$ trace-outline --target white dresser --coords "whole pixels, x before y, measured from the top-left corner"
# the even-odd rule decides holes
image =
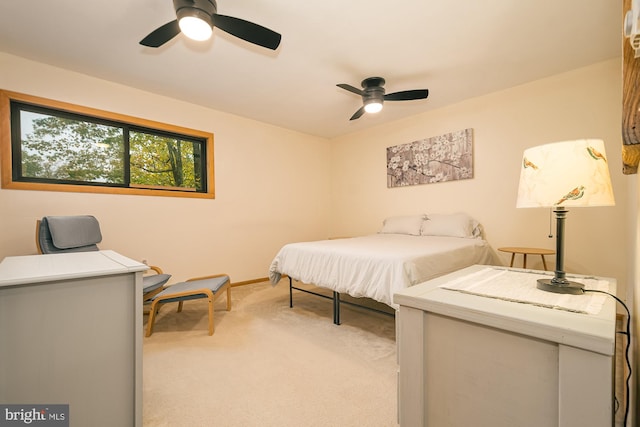
[[[142,273],[149,267],[110,251],[65,254],[7,257],[0,264],[0,401],[4,404],[68,404],[70,426],[142,426]]]
[[[603,295],[604,303],[597,314],[584,314],[491,298],[440,288],[439,286],[473,274],[487,266],[474,266],[409,288],[395,295],[394,302],[400,305],[398,320],[398,408],[401,427],[455,427],[459,426],[526,427],[598,427],[611,426],[613,422],[615,327],[616,308],[614,299]],[[609,278],[599,278],[610,293],[615,294],[616,281]],[[511,272],[525,272],[520,269],[505,269]]]

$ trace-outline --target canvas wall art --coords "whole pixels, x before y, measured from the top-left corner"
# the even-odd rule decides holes
[[[470,128],[387,148],[387,184],[388,188],[466,179],[473,178],[473,129]]]

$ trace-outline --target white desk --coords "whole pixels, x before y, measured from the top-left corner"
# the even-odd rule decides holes
[[[70,426],[142,426],[142,273],[149,267],[110,251],[78,253],[11,257],[5,258],[0,265],[0,399],[3,404],[69,404]]]
[[[615,301],[608,296],[599,315],[588,315],[489,298],[438,288],[442,284],[476,271],[487,266],[473,266],[451,274],[411,287],[394,296],[394,302],[400,305],[398,321],[399,400],[398,404],[401,427],[478,426],[506,427],[519,426],[601,427],[613,425],[613,374],[615,343]],[[610,293],[615,294],[616,280],[607,278]]]

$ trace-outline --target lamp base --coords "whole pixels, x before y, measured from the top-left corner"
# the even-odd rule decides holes
[[[580,283],[566,280],[559,281],[554,279],[539,279],[537,282],[537,288],[546,291],[555,293],[566,294],[583,294],[584,285]]]

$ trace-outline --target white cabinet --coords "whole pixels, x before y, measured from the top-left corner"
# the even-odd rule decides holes
[[[92,252],[14,257],[7,257],[0,264],[0,401],[4,404],[69,404],[70,426],[142,426],[142,272],[149,267],[110,251]]]
[[[401,427],[514,426],[604,427],[613,424],[613,374],[615,343],[615,300],[607,296],[598,314],[584,314],[485,297],[444,289],[438,286],[479,271],[487,266],[473,266],[454,273],[414,286],[394,295],[394,302],[400,305],[398,320],[399,400],[398,404]],[[608,292],[615,294],[615,279],[599,278],[609,284]]]

